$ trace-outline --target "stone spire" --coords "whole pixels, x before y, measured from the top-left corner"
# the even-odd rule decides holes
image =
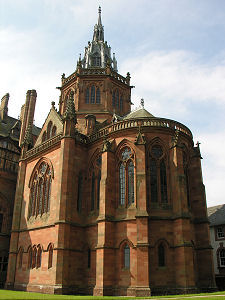
[[[98,11],[99,15],[97,24],[94,27],[93,41],[97,42],[98,41],[103,41],[104,43],[104,27],[102,26],[101,15],[101,8],[99,5],[99,9]]]
[[[94,30],[92,42],[88,41],[88,45],[85,49],[84,57],[81,61],[81,64],[82,68],[105,68],[109,62],[111,69],[117,72],[117,62],[114,54],[112,60],[111,53],[111,48],[104,39],[104,28],[102,24],[101,15],[101,7],[99,7],[98,12],[98,20],[95,26],[94,25]]]

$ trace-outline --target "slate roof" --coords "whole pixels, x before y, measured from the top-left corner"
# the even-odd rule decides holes
[[[210,207],[207,209],[209,221],[210,221],[210,226],[214,226],[218,225],[225,224],[225,204],[220,205],[211,207]]]
[[[0,136],[5,137],[9,136],[9,134],[11,138],[15,140],[19,140],[19,136],[21,125],[21,121],[12,117],[8,116],[6,116],[3,121],[0,118]],[[33,135],[38,136],[40,133],[40,128],[34,125],[33,126],[32,131]],[[16,122],[18,126],[18,134],[16,131],[13,135],[11,131],[11,130],[14,126],[15,128]]]
[[[125,120],[130,119],[145,118],[153,118],[155,117],[144,108],[142,107],[140,108],[139,108],[131,112],[123,118]]]

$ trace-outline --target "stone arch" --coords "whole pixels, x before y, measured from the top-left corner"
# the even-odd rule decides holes
[[[42,162],[45,162],[50,166],[52,179],[54,179],[54,170],[53,165],[50,159],[45,157],[41,157],[43,158],[40,158],[34,167],[31,175],[30,178],[28,185],[29,189],[31,186],[31,184],[33,180],[36,170],[38,169]]]

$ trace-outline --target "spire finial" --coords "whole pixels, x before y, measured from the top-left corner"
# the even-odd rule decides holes
[[[145,99],[141,98],[141,107],[144,108],[144,100]]]

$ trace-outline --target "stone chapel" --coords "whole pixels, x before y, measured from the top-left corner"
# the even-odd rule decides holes
[[[192,133],[186,126],[176,121],[154,116],[144,108],[144,100],[138,109],[131,111],[131,89],[129,72],[125,77],[118,73],[116,58],[110,47],[104,39],[104,30],[101,19],[101,9],[99,8],[98,22],[94,27],[93,40],[85,47],[84,58],[79,58],[75,72],[68,76],[62,75],[58,108],[53,101],[52,106],[37,138],[33,139],[32,128],[37,94],[35,90],[28,91],[21,122],[20,143],[21,150],[13,216],[6,288],[11,289],[60,294],[125,295],[134,296],[148,296],[152,294],[183,293],[215,290],[215,283],[213,275],[212,250],[210,242],[205,193],[201,170],[201,157],[199,145],[194,145]]]

